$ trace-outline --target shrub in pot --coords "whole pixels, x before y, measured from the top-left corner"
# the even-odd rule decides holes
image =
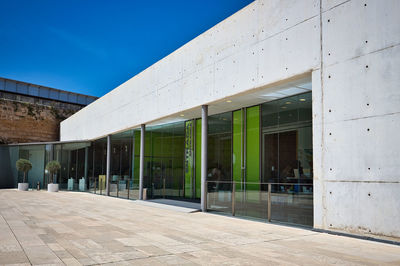
[[[29,182],[28,184],[26,181],[27,172],[32,169],[32,164],[29,160],[25,159],[19,159],[18,161],[17,159],[16,166],[17,170],[20,171],[24,173],[23,179],[23,183],[18,183],[18,190],[25,191],[27,191],[29,186]]]
[[[59,184],[57,184],[55,173],[60,170],[61,166],[59,162],[57,161],[52,161],[48,162],[45,169],[50,173],[48,183],[48,191],[51,192],[58,192],[59,188]]]

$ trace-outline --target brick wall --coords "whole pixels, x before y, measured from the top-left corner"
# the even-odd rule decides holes
[[[13,97],[6,97],[0,98],[0,144],[21,143],[34,142],[55,141],[59,140],[59,123],[83,107],[82,106],[45,100],[45,102],[39,101],[33,97],[25,97],[22,98],[17,95],[13,99],[9,99]]]

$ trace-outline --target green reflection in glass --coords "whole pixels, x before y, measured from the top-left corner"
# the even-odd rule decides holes
[[[196,182],[196,198],[200,198],[201,196],[201,128],[202,128],[201,124],[202,120],[197,118],[196,123],[196,140],[195,149],[195,159],[196,161],[195,166],[196,176],[195,174],[196,179],[195,184]]]

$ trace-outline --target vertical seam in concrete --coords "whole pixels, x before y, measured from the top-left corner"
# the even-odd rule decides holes
[[[322,227],[326,229],[326,193],[325,184],[323,181],[323,176],[324,170],[323,172],[324,160],[324,105],[324,79],[323,74],[324,76],[323,53],[323,34],[322,7],[322,0],[320,0],[320,82],[321,82],[320,86],[321,92],[320,91],[321,99],[321,154],[321,160],[320,173],[319,180],[321,191],[322,201]]]

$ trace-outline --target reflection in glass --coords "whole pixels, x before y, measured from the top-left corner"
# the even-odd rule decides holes
[[[29,186],[31,188],[36,188],[38,181],[41,188],[45,188],[45,177],[44,173],[45,161],[45,145],[28,145],[24,146],[19,146],[19,158],[28,159],[32,164],[32,168],[27,174]],[[18,172],[18,182],[22,182],[23,173]],[[15,169],[15,163],[13,167]]]
[[[134,136],[133,134],[133,130],[129,130],[124,132],[116,134],[111,136],[111,156],[110,187],[110,195],[123,198],[128,198],[129,194],[129,190],[132,174],[132,158],[133,140]]]
[[[262,105],[262,145],[263,153],[262,168],[263,172],[262,181],[273,183],[271,187],[272,199],[271,198],[272,219],[297,224],[312,225],[313,221],[313,210],[312,183],[313,179],[312,150],[312,109],[311,92],[310,92],[266,103]]]
[[[106,177],[107,143],[107,138],[102,138],[92,142],[92,156],[93,160],[88,162],[92,165],[92,175],[89,175],[89,188],[90,192],[98,194],[106,194]]]
[[[178,122],[164,125],[150,127],[146,128],[145,141],[145,166],[144,187],[148,189],[147,196],[153,198],[157,198],[161,197],[166,198],[184,198],[184,157],[185,147],[184,143],[185,139],[185,131],[184,122]]]
[[[207,179],[210,181],[231,181],[232,179],[231,173],[232,155],[232,112],[225,113],[211,116],[208,119],[208,175]]]

